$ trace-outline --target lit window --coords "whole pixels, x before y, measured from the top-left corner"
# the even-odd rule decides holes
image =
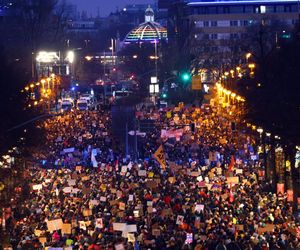
[[[260,13],[266,13],[266,6],[260,6]]]

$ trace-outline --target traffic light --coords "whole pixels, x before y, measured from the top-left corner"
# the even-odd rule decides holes
[[[167,98],[167,94],[165,93],[163,93],[162,96],[162,98]]]
[[[191,75],[190,74],[185,72],[186,73],[182,73],[181,78],[184,82],[186,82],[190,81],[191,77]]]

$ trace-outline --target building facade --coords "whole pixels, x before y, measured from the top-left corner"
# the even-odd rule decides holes
[[[277,27],[275,31],[275,36],[281,36],[295,25],[299,19],[299,0],[208,0],[203,1],[187,0],[170,1],[162,0],[160,5],[164,8],[168,8],[168,35],[170,43],[176,43],[179,49],[183,50],[196,56],[202,56],[206,59],[211,58],[219,60],[225,60],[221,63],[229,64],[236,53],[242,53],[242,46],[248,35],[250,27],[261,24],[264,25],[271,22]]]

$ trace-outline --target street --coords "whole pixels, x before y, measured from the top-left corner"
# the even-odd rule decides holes
[[[68,111],[39,122],[45,133],[44,138],[40,138],[39,146],[32,149],[30,163],[26,165],[26,174],[24,180],[28,188],[13,198],[10,204],[10,211],[4,217],[2,232],[14,249],[104,249],[252,249],[256,245],[263,249],[282,249],[289,246],[299,249],[299,223],[296,219],[290,198],[285,191],[271,192],[271,184],[266,181],[265,174],[259,163],[258,154],[259,136],[249,129],[236,117],[232,127],[232,107],[223,108],[216,89],[210,104],[204,104],[200,107],[186,107],[182,104],[176,107],[162,109],[142,107],[136,117],[155,120],[153,130],[138,138],[138,154],[133,156],[126,155],[124,146],[113,133],[111,111],[107,110]]]

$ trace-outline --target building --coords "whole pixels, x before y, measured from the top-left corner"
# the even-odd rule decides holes
[[[155,22],[155,17],[153,9],[149,6],[148,7],[145,12],[145,18],[144,22],[139,25],[128,33],[123,42],[123,45],[134,43],[155,43],[164,40],[166,41],[168,38],[167,33],[167,29],[160,25],[159,23]]]
[[[179,48],[192,54],[197,56],[206,54],[213,58],[216,54],[220,60],[221,56],[225,62],[220,63],[232,63],[231,58],[234,57],[235,52],[241,52],[241,44],[247,35],[247,31],[250,26],[264,22],[271,22],[279,21],[287,27],[293,27],[298,20],[299,16],[299,0],[206,0],[201,1],[189,0],[173,1],[161,0],[158,6],[162,6],[164,8],[168,8],[168,14],[169,18],[168,25],[168,35],[170,43],[176,43]],[[285,30],[280,30],[279,25],[275,35],[281,36]]]

